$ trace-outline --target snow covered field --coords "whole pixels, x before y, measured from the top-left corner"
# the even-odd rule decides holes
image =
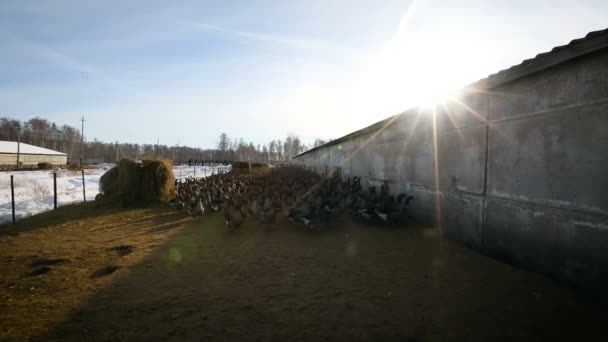
[[[42,212],[53,209],[54,204],[53,189],[53,171],[21,171],[17,172],[0,172],[0,224],[10,223],[12,219],[10,176],[14,175],[15,208],[17,220]],[[58,206],[74,203],[83,202],[82,179],[81,171],[70,171],[62,169],[57,171]],[[226,172],[230,170],[230,166],[211,167],[207,166],[175,166],[173,175],[178,179],[184,179],[188,177],[202,178],[218,172]],[[93,201],[99,192],[99,181],[102,175],[114,165],[104,165],[97,169],[85,169],[85,188],[87,201]]]
[[[208,166],[191,166],[183,165],[181,166],[175,166],[173,170],[174,176],[177,179],[184,179],[190,177],[199,178],[203,178],[219,172],[228,172],[231,170],[231,166],[216,166],[212,167]]]

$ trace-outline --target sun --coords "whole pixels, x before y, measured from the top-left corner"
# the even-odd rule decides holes
[[[416,101],[415,105],[420,107],[423,109],[434,109],[439,106],[444,104],[448,101],[455,96],[457,89],[447,87],[435,86],[428,86],[430,87],[425,87],[418,90],[415,96]]]
[[[371,110],[387,109],[391,112],[399,112],[415,106],[433,108],[452,98],[465,86],[475,80],[487,70],[489,61],[481,38],[466,32],[438,30],[432,30],[428,32],[421,32],[407,22],[416,14],[406,13],[394,35],[372,59],[361,80],[362,91],[358,93],[369,101]]]
[[[447,100],[470,81],[471,75],[476,75],[476,66],[465,59],[448,56],[445,52],[454,48],[448,43],[432,43],[410,37],[401,41],[393,41],[379,54],[364,74],[360,83],[360,89],[358,99],[363,98],[367,99],[370,110],[383,110],[395,113],[415,106],[428,107],[434,107]]]

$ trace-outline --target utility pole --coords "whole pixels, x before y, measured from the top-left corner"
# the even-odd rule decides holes
[[[84,157],[84,125],[85,119],[83,115],[81,118],[81,152],[80,165],[84,164],[83,163]]]
[[[18,140],[17,149],[17,163],[16,167],[17,171],[19,169],[20,157],[20,138],[21,128],[20,123],[17,127],[17,136]]]

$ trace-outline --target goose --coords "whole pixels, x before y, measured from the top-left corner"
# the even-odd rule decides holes
[[[264,223],[272,223],[274,220],[276,214],[276,210],[274,208],[270,208],[270,209],[262,211],[261,218],[261,222]]]
[[[193,218],[198,216],[202,216],[204,213],[204,208],[200,199],[199,197],[197,204],[190,212],[190,214]]]
[[[240,210],[236,209],[232,204],[233,203],[228,202],[224,208],[224,214],[226,221],[226,226],[231,229],[239,227],[242,224],[243,220],[243,216]]]

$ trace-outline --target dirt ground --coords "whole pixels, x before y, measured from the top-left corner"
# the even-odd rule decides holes
[[[171,340],[225,341],[453,341],[590,340],[599,333],[606,320],[601,308],[544,276],[517,269],[444,239],[432,228],[397,228],[366,226],[345,218],[314,233],[284,222],[271,225],[244,224],[238,231],[226,232],[221,214],[211,215],[195,220],[162,208],[125,210],[96,208],[92,205],[61,208],[0,229],[0,340],[147,341]]]

